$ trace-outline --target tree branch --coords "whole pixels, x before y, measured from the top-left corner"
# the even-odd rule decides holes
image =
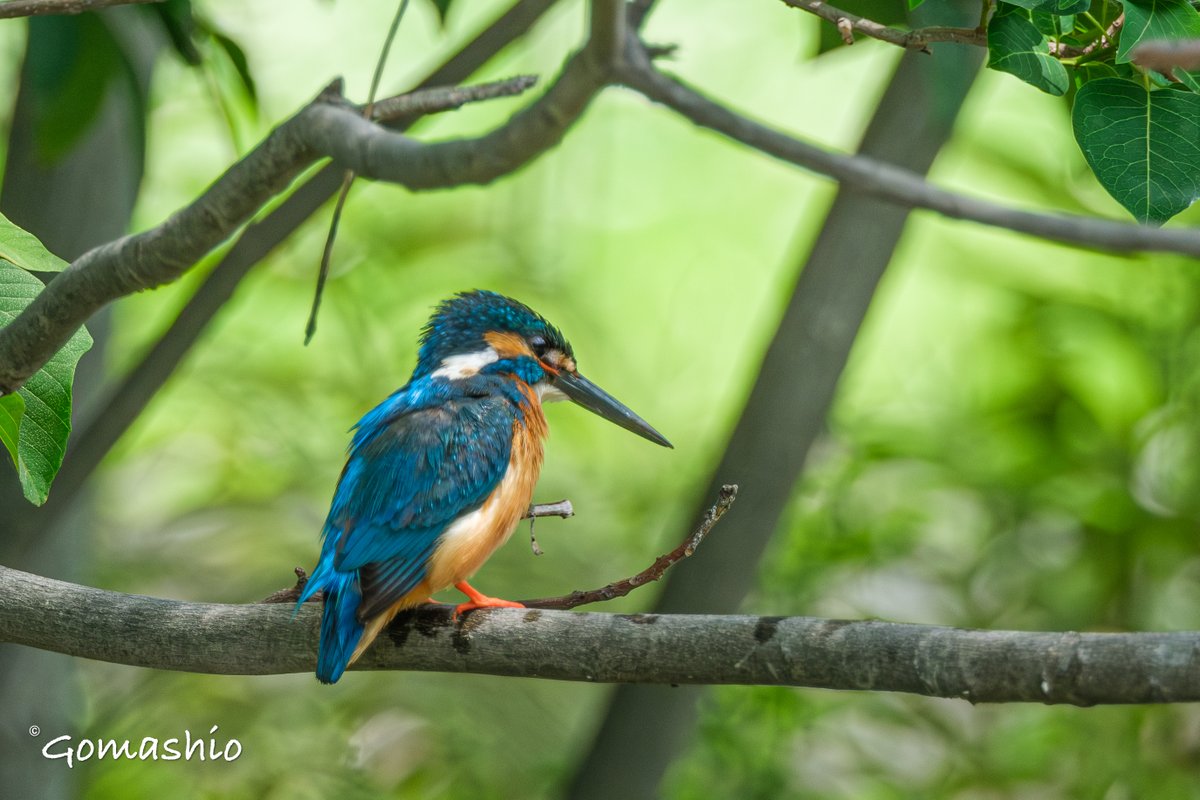
[[[9,0],[0,4],[0,19],[47,15],[73,15],[119,5],[162,3],[164,0]]]
[[[949,218],[968,220],[1073,245],[1121,252],[1136,251],[1172,252],[1200,258],[1200,231],[1193,229],[1162,229],[1069,214],[1028,212],[938,188],[911,172],[868,157],[831,152],[777,131],[738,114],[652,67],[638,43],[619,76],[621,82],[692,121],[776,158],[829,177],[864,192],[907,207],[929,209]]]
[[[442,671],[583,681],[676,684],[755,684],[902,692],[983,702],[1032,702],[1073,704],[1190,702],[1200,700],[1200,633],[1041,633],[971,630],[885,622],[744,616],[613,614],[504,609],[473,612],[457,624],[450,623],[448,607],[436,606],[401,615],[355,666],[360,669]],[[314,668],[320,609],[306,605],[293,620],[291,608],[270,604],[230,605],[186,603],[88,588],[0,567],[0,641],[126,665],[203,673],[263,675],[309,671]]]
[[[38,531],[48,528],[71,503],[75,493],[171,373],[254,264],[260,260],[332,196],[340,182],[341,169],[328,165],[287,197],[265,217],[250,224],[193,295],[169,329],[138,364],[108,394],[102,405],[96,406],[71,442],[71,457],[65,460],[47,504],[39,508],[26,504],[19,505],[6,517],[7,537],[25,543],[36,541]],[[418,90],[464,81],[501,50],[529,29],[557,0],[519,0],[478,35],[420,82]],[[385,123],[395,130],[405,130],[421,117],[414,107],[411,113]],[[400,96],[415,105],[416,91]]]
[[[837,26],[845,38],[847,29],[870,37],[909,49],[928,51],[929,43],[950,42],[987,47],[986,29],[939,26],[925,27],[907,31],[885,25],[830,5],[820,0],[781,0],[790,7],[809,12]],[[853,37],[846,39],[847,44],[853,44]]]
[[[202,256],[233,233],[268,200],[282,191],[305,168],[326,155],[366,178],[390,180],[416,190],[470,183],[487,183],[519,167],[557,144],[604,82],[586,59],[577,56],[569,62],[557,82],[535,103],[513,116],[505,125],[481,137],[424,144],[363,119],[336,94],[329,90],[281,125],[243,159],[235,164],[195,201],[153,229],[90,250],[52,280],[48,286],[11,324],[0,330],[0,394],[14,391],[58,350],[70,335],[95,311],[120,296],[175,280]]]
[[[605,69],[617,65],[624,52],[624,43],[626,38],[627,8],[626,0],[590,0],[589,40],[591,44],[591,50],[597,62]],[[642,13],[640,9],[634,13]]]
[[[732,505],[737,495],[738,485],[723,485],[720,491],[717,502],[706,513],[695,531],[671,552],[659,557],[653,564],[632,577],[611,583],[599,589],[587,591],[576,591],[564,596],[526,600],[520,601],[528,608],[569,610],[583,605],[611,600],[628,595],[637,588],[650,582],[659,580],[675,563],[691,556]]]

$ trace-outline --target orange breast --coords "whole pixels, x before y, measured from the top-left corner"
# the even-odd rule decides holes
[[[543,440],[549,432],[539,398],[527,384],[521,384],[521,389],[527,400],[522,404],[524,423],[514,421],[512,450],[508,468],[502,480],[481,507],[455,521],[444,533],[430,560],[425,580],[385,612],[369,621],[349,663],[354,662],[399,611],[421,604],[432,594],[471,577],[496,550],[507,541],[529,508],[543,460]]]
[[[469,578],[477,571],[496,549],[506,542],[528,510],[543,461],[543,440],[548,431],[539,399],[527,385],[521,385],[527,401],[522,405],[526,420],[514,422],[512,450],[508,469],[498,486],[479,509],[459,519],[446,530],[430,561],[427,582],[431,593]]]

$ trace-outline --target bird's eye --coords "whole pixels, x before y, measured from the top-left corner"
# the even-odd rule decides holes
[[[531,348],[538,357],[542,356],[548,348],[548,342],[542,335],[534,335],[529,340],[529,344]]]

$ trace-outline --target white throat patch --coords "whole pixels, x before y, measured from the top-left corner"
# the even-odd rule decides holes
[[[540,401],[544,403],[561,401],[570,399],[550,381],[546,380],[536,384],[534,388],[538,395]]]
[[[432,377],[441,377],[453,380],[475,376],[482,368],[499,360],[499,356],[495,349],[488,347],[477,352],[452,355],[442,360],[440,367],[432,373]]]

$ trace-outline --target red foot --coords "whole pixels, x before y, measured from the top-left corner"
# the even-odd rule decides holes
[[[472,610],[483,608],[526,608],[522,603],[486,596],[479,592],[469,585],[465,580],[455,584],[456,588],[468,597],[469,601],[455,606],[452,616],[455,620],[459,615]]]

